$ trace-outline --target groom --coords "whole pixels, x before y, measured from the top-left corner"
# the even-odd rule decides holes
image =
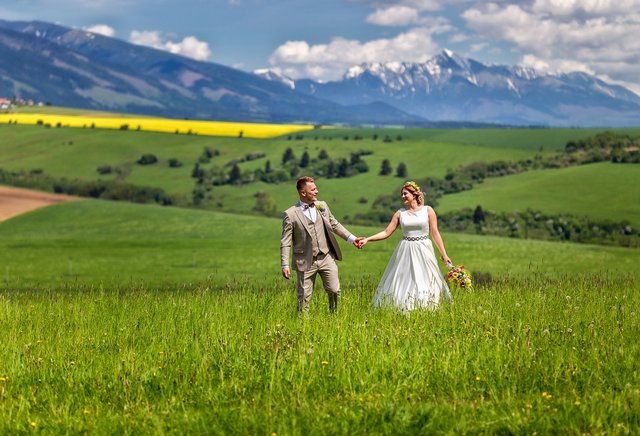
[[[297,273],[297,284],[298,312],[303,313],[308,311],[316,275],[320,275],[329,300],[329,309],[332,313],[336,311],[340,294],[340,286],[336,261],[342,259],[342,254],[336,239],[334,233],[356,246],[357,238],[348,231],[334,218],[325,202],[317,201],[318,190],[312,177],[301,177],[297,182],[299,201],[284,212],[282,233],[280,250],[282,274],[285,279],[290,279],[289,257],[291,248],[293,252],[292,267]]]

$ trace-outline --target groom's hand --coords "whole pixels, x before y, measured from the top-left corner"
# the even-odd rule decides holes
[[[282,274],[284,278],[288,280],[290,277],[290,271],[288,267],[284,267],[286,268],[282,268]]]
[[[354,242],[354,244],[358,249],[362,249],[366,243],[366,238],[362,237],[358,237]]]

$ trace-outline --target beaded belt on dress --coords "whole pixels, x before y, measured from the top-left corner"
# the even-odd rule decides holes
[[[401,239],[408,241],[414,241],[427,240],[428,238],[428,236],[424,235],[420,236],[413,237],[409,236],[403,236],[403,238]]]

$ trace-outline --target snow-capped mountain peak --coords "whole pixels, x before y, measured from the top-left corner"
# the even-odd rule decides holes
[[[256,69],[253,73],[258,76],[271,81],[279,82],[283,84],[291,89],[295,89],[295,80],[287,76],[270,69]]]

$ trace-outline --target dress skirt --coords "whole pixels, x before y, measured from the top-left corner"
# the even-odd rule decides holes
[[[438,307],[441,297],[451,301],[452,299],[447,283],[439,268],[431,239],[413,240],[402,239],[398,244],[391,257],[389,262],[377,287],[373,302],[373,307],[394,307],[404,311],[410,311],[417,308],[425,308],[434,309]]]

